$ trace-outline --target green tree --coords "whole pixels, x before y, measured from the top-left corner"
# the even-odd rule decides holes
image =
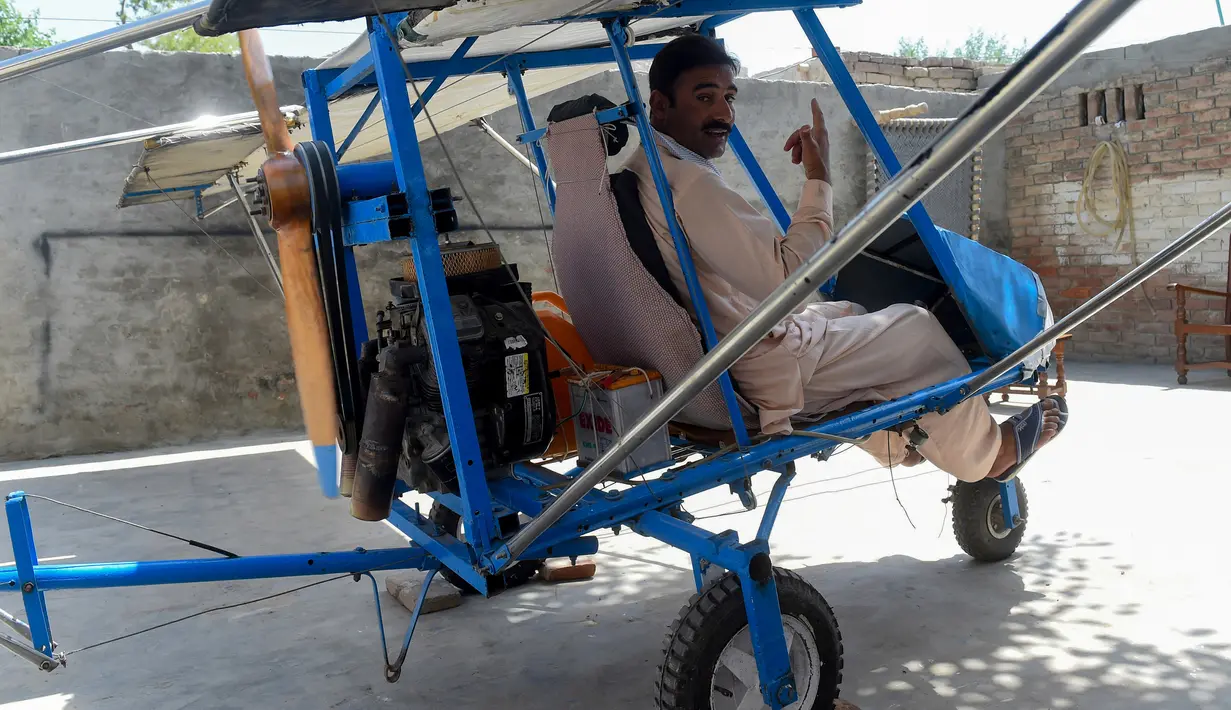
[[[238,37],[233,34],[216,37],[202,37],[191,28],[186,28],[141,42],[142,47],[160,51],[180,51],[210,53],[228,53],[237,52],[239,48]],[[186,4],[192,0],[120,0],[117,18],[120,24],[163,12]]]
[[[896,55],[921,59],[928,56],[963,58],[978,61],[1002,64],[1009,64],[1015,62],[1023,56],[1028,47],[1025,38],[1017,48],[1010,48],[1005,35],[993,36],[981,28],[971,32],[961,45],[951,50],[947,44],[935,51],[930,51],[925,39],[921,37],[917,38],[899,37]]]
[[[1003,64],[1013,63],[1023,56],[1027,48],[1027,44],[1024,38],[1018,48],[1010,48],[1004,35],[996,36],[989,35],[981,28],[971,33],[960,47],[955,50],[953,56],[960,58]]]
[[[922,37],[911,39],[904,37],[900,37],[898,41],[898,46],[896,52],[896,56],[920,59],[929,56],[927,43]]]
[[[41,30],[38,25],[39,13],[36,11],[29,16],[24,15],[8,0],[0,0],[0,46],[8,46],[24,48],[41,48],[51,45],[54,37],[54,32]]]

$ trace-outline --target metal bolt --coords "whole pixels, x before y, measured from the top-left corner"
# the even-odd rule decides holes
[[[22,588],[23,592],[28,593],[33,593],[35,590],[35,586],[33,582],[26,582]]]
[[[1014,526],[1020,526],[1024,522],[1020,515],[1015,515],[1013,518],[1013,522]]]
[[[46,671],[50,672],[53,668],[51,661],[42,661],[39,666],[40,670]]]
[[[777,695],[778,701],[784,705],[794,701],[795,697],[795,690],[792,684],[786,683],[779,688]]]
[[[494,317],[496,321],[502,321],[504,318],[502,313],[498,312],[496,313],[495,313]]]

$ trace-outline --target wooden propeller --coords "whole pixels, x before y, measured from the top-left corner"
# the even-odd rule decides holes
[[[307,172],[292,153],[294,145],[278,102],[271,69],[258,30],[242,30],[238,34],[245,73],[260,120],[268,157],[259,170],[270,224],[277,233],[288,329],[295,375],[307,434],[314,448],[320,486],[325,495],[332,498],[338,496],[338,418],[331,350],[311,228],[312,203]]]

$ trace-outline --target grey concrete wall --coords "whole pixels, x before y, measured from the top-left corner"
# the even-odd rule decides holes
[[[1072,86],[1095,86],[1102,81],[1118,81],[1124,76],[1147,70],[1166,70],[1191,67],[1200,61],[1214,57],[1225,57],[1231,42],[1231,27],[1215,27],[1144,44],[1138,44],[1086,53],[1082,55],[1043,91],[1048,94],[1058,93]],[[979,89],[986,89],[999,79],[1001,75],[988,73],[979,78]]]
[[[114,203],[139,148],[128,146],[0,167],[0,285],[5,297],[0,330],[0,460],[131,449],[206,440],[254,431],[301,431],[281,301],[264,288],[272,286],[264,264],[234,207],[206,221],[215,244],[172,204],[116,209]],[[238,58],[213,55],[156,55],[114,52],[0,85],[0,151],[251,108]],[[827,114],[832,146],[836,220],[843,225],[865,201],[865,147],[853,122],[830,84],[742,81],[738,122],[772,182],[790,208],[798,196],[803,174],[780,149],[788,132],[810,120],[808,100],[817,95]],[[477,128],[464,127],[447,134],[444,141],[474,201],[458,204],[463,224],[474,227],[482,220],[536,288],[552,288],[547,252],[549,213],[529,172]],[[399,260],[409,255],[408,244],[396,243],[358,251],[368,318],[388,300],[387,279],[400,273]],[[927,102],[936,116],[955,116],[974,96],[883,86],[860,87],[874,109]],[[534,100],[534,113],[541,122],[554,103],[593,91],[621,99],[619,76],[612,71]],[[297,74],[315,60],[274,58],[282,103],[302,102]],[[422,143],[429,180],[463,195],[435,139]],[[719,161],[731,183],[758,204],[750,184],[732,155]],[[508,138],[521,131],[516,113],[508,109],[491,118],[492,125]],[[471,229],[454,237],[486,240],[484,233]]]
[[[298,426],[298,406],[287,396],[292,388],[282,302],[263,289],[171,203],[121,210],[115,208],[124,180],[139,152],[139,146],[124,146],[0,167],[0,335],[0,458],[9,459],[124,449]],[[238,57],[207,55],[143,55],[131,52],[111,52],[0,84],[0,151],[247,110],[252,106]],[[266,269],[238,212],[229,210],[208,222],[210,234],[262,282],[270,285]],[[283,103],[303,103],[298,74],[314,60],[272,58]],[[15,53],[0,49],[0,59]]]

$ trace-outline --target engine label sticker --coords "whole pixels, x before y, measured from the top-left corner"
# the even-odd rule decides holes
[[[529,393],[530,389],[528,362],[528,353],[505,355],[506,399],[525,395]]]
[[[518,350],[524,348],[529,344],[523,335],[518,335],[514,337],[509,337],[504,340],[504,347],[508,350]]]
[[[543,393],[535,393],[524,398],[525,422],[523,443],[528,445],[540,439],[543,433],[544,420]]]

